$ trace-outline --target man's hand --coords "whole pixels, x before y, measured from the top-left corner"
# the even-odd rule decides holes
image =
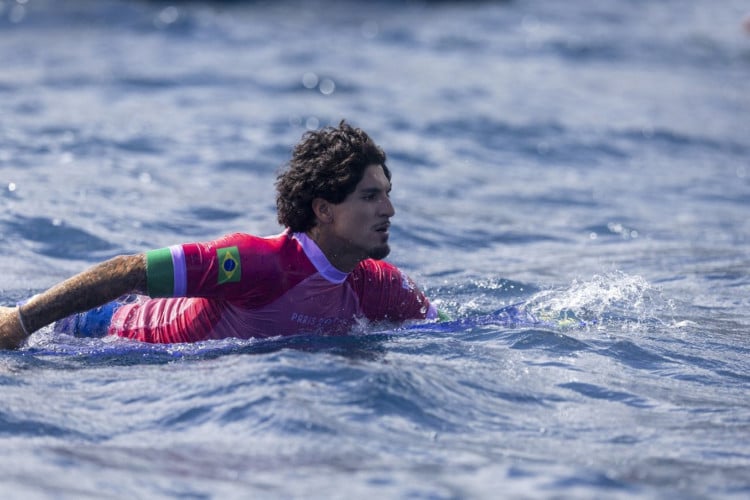
[[[17,308],[11,307],[4,307],[0,306],[0,349],[16,349],[25,341],[27,337],[21,324],[18,314]]]

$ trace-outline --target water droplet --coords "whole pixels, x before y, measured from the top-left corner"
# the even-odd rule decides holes
[[[158,16],[158,21],[164,25],[168,25],[174,23],[179,17],[179,11],[176,7],[172,6],[168,6],[161,11]]]
[[[316,74],[311,72],[308,72],[303,75],[302,79],[302,83],[305,88],[311,89],[315,88],[318,84],[319,80],[318,76]]]
[[[319,122],[318,118],[314,117],[309,117],[306,121],[306,128],[309,130],[314,130],[318,128],[319,126]]]
[[[8,190],[9,192],[13,192],[15,191],[17,187],[15,183],[11,182],[8,185]]]
[[[594,240],[596,240],[598,236],[597,233],[593,232],[592,231],[589,235],[589,239]]]
[[[331,95],[335,90],[335,83],[330,79],[325,79],[320,82],[319,89],[322,94],[327,95]]]

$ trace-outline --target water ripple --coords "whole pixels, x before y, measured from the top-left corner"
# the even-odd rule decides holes
[[[652,407],[653,405],[649,403],[644,399],[629,393],[621,391],[617,391],[596,385],[584,383],[571,382],[571,383],[558,384],[560,387],[572,390],[584,396],[591,398],[622,403],[631,406],[642,408]]]
[[[107,241],[94,235],[83,229],[74,226],[70,226],[59,220],[40,217],[27,217],[17,214],[12,221],[3,222],[4,230],[12,236],[16,236],[34,243],[35,251],[45,256],[68,259],[91,259],[103,256],[115,250],[115,246]]]

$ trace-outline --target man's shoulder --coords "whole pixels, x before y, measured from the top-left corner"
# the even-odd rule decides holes
[[[308,274],[314,270],[300,243],[286,230],[285,232],[271,236],[257,236],[245,233],[235,233],[227,235],[216,243],[224,247],[236,247],[237,254],[244,264],[248,265],[259,271],[264,270],[268,272],[303,272]]]
[[[362,272],[366,273],[373,272],[380,272],[384,271],[388,272],[399,271],[397,266],[387,261],[369,258],[361,261],[357,266],[353,272]]]
[[[352,287],[359,296],[365,316],[371,320],[378,321],[383,320],[402,321],[408,319],[423,319],[429,306],[429,302],[421,291],[406,273],[393,264],[382,260],[367,259],[359,263],[352,274]]]
[[[214,242],[216,246],[235,246],[274,249],[280,249],[286,245],[294,245],[293,241],[286,232],[271,236],[259,236],[247,233],[239,232],[235,232],[223,236]]]
[[[354,282],[363,281],[370,284],[378,283],[399,282],[404,279],[407,279],[405,274],[395,265],[385,260],[365,259],[359,263],[350,275]]]

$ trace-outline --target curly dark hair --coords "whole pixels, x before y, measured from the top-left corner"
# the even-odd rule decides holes
[[[312,208],[312,199],[321,198],[335,204],[343,202],[346,197],[353,192],[362,178],[367,167],[374,164],[381,165],[387,178],[391,180],[391,173],[385,164],[386,156],[383,150],[361,129],[352,127],[342,120],[337,128],[329,126],[316,131],[307,131],[294,149],[291,158],[284,170],[277,176],[276,184],[277,194],[276,199],[278,222],[294,232],[305,232],[315,226],[316,218]]]

